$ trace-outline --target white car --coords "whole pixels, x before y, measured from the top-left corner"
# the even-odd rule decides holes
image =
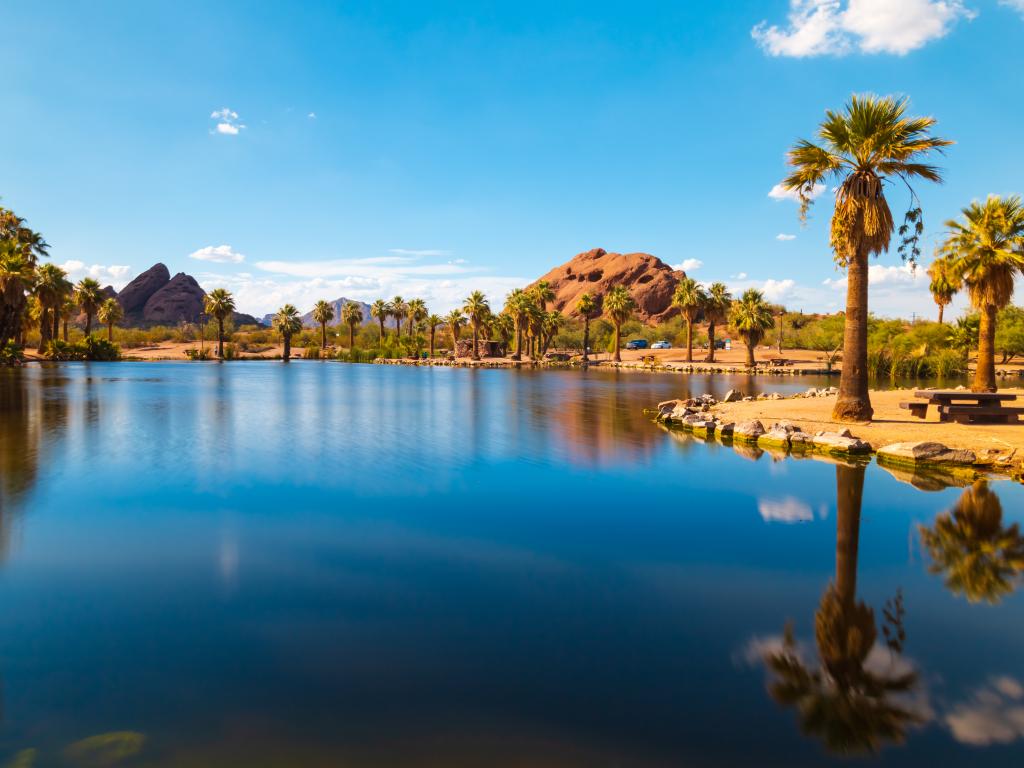
[[[672,345],[668,341],[664,340],[660,340],[651,345],[651,349],[671,349]]]

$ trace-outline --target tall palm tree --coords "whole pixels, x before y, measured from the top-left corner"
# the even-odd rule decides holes
[[[408,322],[408,335],[412,336],[415,325],[426,318],[428,312],[425,303],[422,299],[414,298],[407,303],[406,310],[406,314]]]
[[[989,196],[984,203],[976,201],[962,210],[964,221],[951,220],[947,222],[948,237],[939,249],[942,256],[951,259],[949,274],[955,283],[966,285],[972,306],[981,311],[977,366],[971,389],[976,392],[996,392],[995,363],[995,337],[997,312],[1011,303],[1015,278],[1024,274],[1024,207],[1019,196],[1007,197]]]
[[[695,279],[685,275],[676,286],[672,299],[672,305],[680,309],[687,326],[687,362],[693,362],[692,350],[693,344],[692,328],[694,321],[707,302],[707,294],[702,286]]]
[[[960,287],[959,281],[953,274],[952,259],[947,258],[936,258],[928,268],[927,273],[930,279],[929,288],[934,301],[938,307],[938,323],[942,324],[944,320],[944,310],[951,302],[953,297],[958,291]]]
[[[579,298],[575,307],[576,313],[580,315],[583,319],[584,324],[583,335],[583,364],[589,363],[589,327],[591,318],[594,314],[597,308],[596,303],[590,294],[585,292]]]
[[[107,340],[113,342],[113,331],[114,325],[122,320],[124,316],[124,311],[119,301],[115,298],[107,298],[100,306],[98,310],[98,318],[101,323],[107,326]]]
[[[542,281],[537,282],[529,291],[542,311],[547,311],[547,304],[555,299],[555,294],[548,281]]]
[[[45,263],[37,267],[33,289],[35,295],[39,301],[41,309],[40,316],[40,338],[39,351],[42,352],[51,338],[56,338],[59,325],[60,306],[72,289],[72,285],[68,279],[65,270],[52,263]]]
[[[454,354],[455,352],[460,335],[460,330],[465,324],[465,317],[461,310],[457,309],[453,309],[445,318],[444,322],[448,326],[452,339],[452,349]]]
[[[371,306],[370,315],[378,320],[380,333],[380,343],[383,348],[385,338],[385,324],[388,317],[390,317],[392,312],[391,307],[386,301],[378,298]]]
[[[425,319],[425,323],[429,333],[429,357],[433,359],[435,352],[435,343],[437,328],[445,323],[445,319],[438,315],[429,313]]]
[[[321,326],[321,349],[327,349],[327,325],[334,319],[335,313],[333,306],[330,302],[322,299],[317,301],[313,309],[312,314],[313,320]]]
[[[354,336],[356,328],[364,322],[364,318],[362,310],[359,304],[352,302],[345,304],[342,310],[342,320],[349,328],[349,350],[354,349]]]
[[[717,324],[726,321],[732,302],[732,297],[726,285],[720,282],[714,282],[707,291],[707,300],[705,304],[705,315],[708,321],[709,350],[705,361],[714,363],[715,359],[716,332]]]
[[[565,317],[557,310],[544,313],[542,321],[542,331],[543,335],[542,339],[541,352],[542,356],[546,354],[550,346],[555,335],[565,322]]]
[[[766,652],[764,660],[775,676],[768,691],[781,706],[797,708],[803,732],[821,738],[830,751],[846,755],[874,753],[886,742],[901,743],[908,727],[924,720],[892,697],[912,691],[919,679],[916,671],[902,671],[894,662],[888,671],[866,668],[866,662],[878,636],[873,609],[855,597],[860,518],[865,466],[837,464],[837,521],[836,574],[823,595],[815,615],[815,639],[819,664],[811,666],[804,658],[796,642],[791,624],[787,624],[781,649]],[[893,658],[902,652],[905,639],[902,600],[899,595],[886,605],[884,634]]]
[[[752,368],[756,365],[754,351],[757,345],[762,341],[767,330],[774,326],[774,319],[769,305],[765,302],[763,294],[756,289],[750,288],[744,292],[739,300],[733,303],[730,315],[730,323],[737,333],[743,337],[747,348],[747,365]]]
[[[77,310],[77,306],[74,301],[73,294],[69,294],[62,300],[59,310],[59,316],[62,331],[61,335],[64,342],[69,342],[69,322],[74,316]]]
[[[395,322],[396,338],[401,338],[401,329],[402,323],[405,318],[407,311],[407,304],[401,296],[396,296],[390,301],[391,313]]]
[[[788,153],[788,161],[794,170],[782,183],[784,188],[796,192],[801,200],[801,216],[805,215],[813,194],[829,179],[837,182],[836,203],[831,224],[831,244],[837,265],[847,270],[847,295],[842,373],[833,418],[840,421],[869,421],[873,414],[868,391],[867,343],[869,257],[888,250],[895,226],[883,189],[887,180],[898,179],[909,185],[916,178],[938,183],[942,180],[937,168],[924,162],[926,156],[952,143],[929,134],[936,121],[931,117],[906,117],[908,100],[854,95],[842,112],[827,111],[818,133],[820,144],[800,139]],[[902,239],[900,254],[914,262],[919,253],[918,242],[923,229],[920,207],[911,187],[911,206],[900,229]]]
[[[1004,527],[1002,506],[998,497],[986,481],[980,480],[964,491],[952,510],[938,516],[931,527],[919,526],[921,538],[932,560],[929,571],[934,574],[946,574],[945,585],[955,594],[963,594],[972,604],[983,600],[995,605],[1017,588],[1024,572],[1024,539],[1016,522]]]
[[[631,319],[636,308],[636,303],[626,287],[622,286],[613,286],[603,299],[603,312],[609,316],[614,328],[614,361],[621,362],[621,328],[624,323]]]
[[[223,359],[224,353],[224,321],[235,312],[235,301],[231,293],[223,288],[215,288],[204,298],[204,309],[206,314],[216,319],[218,326],[218,357]]]
[[[511,360],[522,360],[522,349],[524,325],[527,318],[526,304],[531,300],[528,295],[522,288],[515,288],[507,295],[504,310],[512,319],[514,324],[516,344]]]
[[[471,358],[473,360],[479,360],[478,339],[481,324],[490,312],[489,304],[484,294],[480,291],[474,291],[466,299],[462,308],[472,327],[473,348]]]
[[[35,280],[35,266],[16,244],[10,240],[0,240],[0,349],[19,334],[26,301],[26,291]]]
[[[91,335],[92,321],[103,299],[102,288],[97,280],[88,277],[81,279],[75,288],[75,298],[78,305],[86,316],[85,336]]]
[[[272,326],[281,334],[283,341],[283,361],[287,362],[290,360],[292,335],[301,332],[302,326],[301,317],[296,307],[291,304],[284,304],[272,318]]]

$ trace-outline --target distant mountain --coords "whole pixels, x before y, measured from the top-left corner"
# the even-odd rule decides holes
[[[184,273],[179,273],[172,278],[166,265],[158,263],[134,279],[115,295],[125,311],[124,324],[131,327],[142,327],[156,325],[175,325],[180,322],[196,322],[203,311],[205,292],[193,277]],[[233,319],[236,326],[260,324],[258,320],[250,315],[235,312]]]
[[[610,253],[598,248],[580,254],[558,267],[554,268],[535,282],[547,281],[556,296],[551,306],[565,314],[574,314],[577,301],[583,293],[590,293],[600,307],[604,294],[618,284],[627,287],[637,303],[637,318],[646,323],[659,322],[679,313],[670,303],[676,286],[686,274],[680,270],[675,270],[653,255],[642,253]]]
[[[361,309],[363,316],[363,326],[368,324],[374,320],[370,314],[370,305],[363,302],[342,297],[329,302],[334,310],[334,318],[329,325],[333,326],[342,324],[342,309],[347,304],[357,304]],[[312,318],[312,310],[303,315],[301,319],[304,327],[311,328],[319,327],[319,324]],[[263,324],[270,326],[275,313],[271,313],[264,316],[262,320]]]

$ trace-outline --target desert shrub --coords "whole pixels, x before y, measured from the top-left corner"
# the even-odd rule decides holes
[[[0,348],[0,366],[14,366],[19,365],[23,362],[22,349],[11,342]]]
[[[45,354],[48,359],[56,361],[115,361],[121,358],[120,350],[118,346],[104,339],[100,339],[90,336],[81,341],[67,342],[60,340],[50,341],[46,347]]]
[[[238,346],[234,343],[226,343],[224,346],[222,360],[228,361],[237,360],[239,357],[239,351]]]
[[[203,349],[189,348],[184,351],[184,353],[190,360],[197,361],[205,361],[211,359],[211,354],[209,349]]]
[[[319,345],[310,344],[304,347],[303,356],[306,359],[321,359],[321,349]]]
[[[339,349],[335,355],[335,359],[343,362],[358,363],[372,363],[379,355],[378,350],[368,349],[361,349],[357,347],[353,349]]]

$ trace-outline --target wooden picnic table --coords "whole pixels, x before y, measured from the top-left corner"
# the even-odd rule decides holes
[[[1004,424],[1014,424],[1019,422],[1019,414],[1024,413],[1024,408],[1007,407],[1002,403],[1016,401],[1017,395],[1003,393],[973,392],[966,390],[919,390],[914,393],[915,398],[921,398],[925,402],[901,402],[899,407],[909,410],[914,417],[925,419],[929,405],[935,405],[938,409],[940,422]]]

